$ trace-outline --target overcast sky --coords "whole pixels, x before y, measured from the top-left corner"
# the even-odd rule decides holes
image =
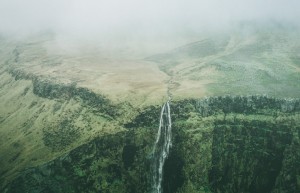
[[[0,31],[6,33],[35,32],[41,30],[50,29],[57,32],[68,33],[94,34],[117,33],[129,31],[139,33],[146,31],[150,33],[156,33],[180,29],[186,29],[197,30],[206,27],[216,28],[240,21],[245,20],[267,20],[271,19],[283,22],[291,22],[298,25],[300,16],[300,0],[0,0]]]

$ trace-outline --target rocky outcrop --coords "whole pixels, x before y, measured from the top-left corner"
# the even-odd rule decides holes
[[[33,93],[40,97],[51,99],[56,99],[67,100],[74,99],[79,100],[82,104],[92,108],[96,112],[102,113],[108,117],[112,117],[113,118],[121,114],[117,111],[118,109],[116,105],[112,104],[112,102],[104,96],[100,94],[96,94],[96,93],[86,88],[76,86],[76,83],[69,84],[57,83],[52,80],[48,80],[42,77],[39,77],[29,73],[23,72],[25,71],[12,69],[9,71],[15,78],[15,80],[23,79],[27,80],[31,80],[33,84]]]

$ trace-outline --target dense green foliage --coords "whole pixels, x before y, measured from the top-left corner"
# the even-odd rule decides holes
[[[296,192],[300,190],[299,180],[300,176],[300,154],[299,150],[300,138],[299,100],[293,99],[276,99],[263,96],[236,97],[226,96],[224,97],[214,97],[201,100],[186,100],[171,103],[173,126],[173,145],[169,156],[165,164],[163,185],[165,193],[236,192]],[[151,106],[147,108],[133,120],[125,125],[127,130],[116,134],[99,137],[46,164],[25,171],[5,188],[6,192],[103,192],[149,192],[151,185],[151,153],[159,118],[160,108]]]

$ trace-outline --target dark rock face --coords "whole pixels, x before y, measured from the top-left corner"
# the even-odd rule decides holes
[[[213,136],[212,163],[212,168],[209,175],[209,179],[213,190],[216,192],[246,192],[257,193],[270,192],[275,189],[276,179],[281,178],[280,173],[282,169],[285,156],[284,156],[286,148],[290,147],[293,136],[291,130],[292,128],[299,130],[296,125],[283,123],[272,123],[264,121],[259,121],[255,120],[251,121],[244,121],[236,119],[232,122],[227,120],[221,121],[216,121]],[[294,184],[292,189],[287,189],[283,192],[296,192],[296,184]],[[292,178],[296,179],[295,174]]]
[[[126,169],[130,168],[133,164],[136,154],[137,148],[135,145],[130,144],[125,146],[124,146],[122,154],[122,159],[124,166],[125,170]]]
[[[112,117],[113,118],[119,115],[118,108],[111,103],[111,101],[104,96],[99,94],[97,94],[86,88],[78,87],[77,88],[76,83],[68,84],[55,83],[54,81],[44,80],[32,74],[27,74],[24,72],[19,70],[15,70],[11,69],[9,72],[14,76],[16,80],[23,79],[31,80],[33,84],[33,93],[38,96],[43,98],[69,100],[73,98],[82,103],[82,105],[91,107],[95,113],[101,112],[108,118]]]
[[[163,180],[164,179],[162,186],[163,186],[163,192],[166,193],[170,193],[177,192],[179,188],[180,188],[183,186],[184,180],[183,172],[184,158],[176,154],[176,151],[170,151],[169,157],[168,158],[165,163]]]
[[[226,96],[222,97],[214,97],[201,100],[185,100],[172,103],[171,108],[173,124],[173,145],[168,158],[165,163],[163,185],[164,193],[231,192],[263,193],[268,192],[275,193],[279,192],[292,193],[300,192],[300,106],[299,99],[278,99],[261,96],[237,97]],[[4,188],[3,192],[90,192],[124,192],[129,193],[150,191],[152,177],[150,176],[151,154],[159,120],[160,107],[149,107],[129,123],[125,124],[126,131],[97,138],[46,164],[21,172],[19,176]]]

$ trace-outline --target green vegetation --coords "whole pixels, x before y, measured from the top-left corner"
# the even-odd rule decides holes
[[[44,128],[43,131],[43,140],[45,145],[51,148],[55,151],[59,151],[65,148],[74,142],[80,135],[79,128],[73,125],[71,121],[67,119],[65,119],[57,125],[53,125],[52,128]]]
[[[248,33],[235,32],[229,35],[213,35],[200,41],[143,59],[117,60],[98,57],[98,53],[92,53],[85,56],[55,51],[52,36],[34,37],[18,42],[1,39],[0,52],[0,156],[0,191],[5,193],[48,192],[54,193],[77,192],[96,192],[115,193],[150,192],[152,180],[151,173],[152,151],[157,132],[161,104],[165,101],[167,89],[172,95],[171,107],[172,129],[172,147],[168,158],[165,163],[163,185],[164,193],[210,193],[227,192],[233,193],[282,192],[289,193],[300,192],[300,79],[299,56],[299,32],[271,27],[266,29]],[[47,46],[53,48],[52,52],[47,51]]]
[[[173,145],[165,165],[164,176],[164,193],[178,192],[182,193],[227,192],[268,192],[273,191],[294,192],[298,191],[300,185],[297,180],[300,173],[296,168],[300,168],[298,160],[300,155],[298,151],[300,131],[300,99],[291,100],[270,98],[265,96],[234,97],[226,96],[209,98],[202,100],[188,100],[173,102],[171,106],[173,123]],[[22,173],[6,187],[7,192],[30,192],[39,188],[48,189],[52,192],[148,192],[151,185],[150,167],[152,146],[155,138],[160,107],[153,106],[146,109],[130,122],[126,124],[127,130],[116,134],[99,137],[77,148],[54,160]],[[289,177],[285,176],[288,171]]]

